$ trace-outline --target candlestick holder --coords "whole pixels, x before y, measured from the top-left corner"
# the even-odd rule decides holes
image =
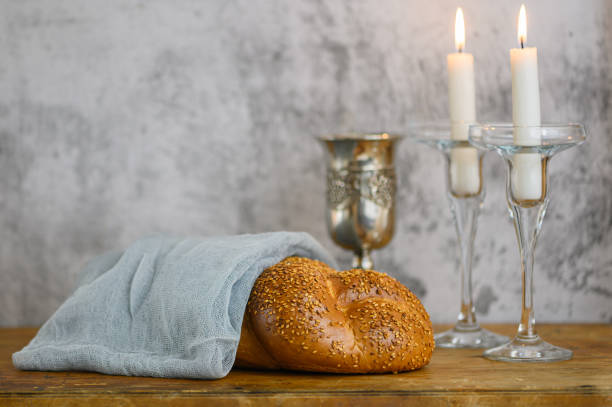
[[[482,173],[482,161],[484,152],[471,146],[467,140],[451,140],[451,126],[442,124],[423,124],[413,126],[407,131],[412,140],[429,146],[443,153],[446,161],[446,193],[456,229],[459,251],[459,266],[461,278],[461,293],[460,309],[455,326],[451,329],[434,336],[437,347],[448,348],[488,348],[507,342],[509,338],[494,333],[480,327],[477,321],[474,306],[472,290],[472,262],[478,217],[485,197]],[[463,132],[467,135],[467,124]]]
[[[400,140],[401,136],[382,133],[372,134],[344,134],[319,137],[328,152],[327,181],[327,225],[330,234],[335,243],[344,248],[354,251],[352,268],[373,269],[374,265],[371,256],[371,250],[380,248],[388,244],[394,234],[396,179],[393,160],[395,147]]]
[[[555,154],[582,143],[587,138],[583,126],[579,124],[566,124],[520,127],[509,124],[487,124],[480,126],[470,126],[469,141],[478,148],[495,151],[503,158],[507,166],[506,181],[506,190],[507,202],[515,227],[521,262],[522,284],[522,311],[517,333],[514,339],[508,343],[485,351],[483,356],[493,360],[506,361],[551,362],[571,359],[572,351],[549,344],[540,338],[536,332],[534,310],[533,283],[534,254],[538,237],[549,201],[548,163]],[[514,144],[514,138],[519,132],[533,142],[528,146]]]

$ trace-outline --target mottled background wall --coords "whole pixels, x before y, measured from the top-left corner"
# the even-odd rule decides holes
[[[304,230],[312,233],[346,262],[350,255],[333,247],[324,224],[324,178],[323,149],[312,140],[315,134],[352,129],[400,129],[411,122],[448,117],[445,55],[452,50],[455,1],[372,0],[368,1],[178,0],[81,0],[0,0],[0,325],[41,324],[72,290],[80,267],[89,257],[152,233],[213,235],[278,230]],[[588,127],[590,140],[584,145],[553,160],[552,200],[539,244],[535,282],[537,318],[541,321],[612,321],[612,79],[612,3],[608,1],[536,0],[528,2],[529,43],[539,48],[543,120],[551,121],[581,121]],[[400,179],[398,228],[392,244],[374,255],[380,267],[410,285],[423,299],[435,322],[452,321],[458,310],[458,274],[456,270],[454,231],[443,191],[442,159],[436,152],[405,142],[400,149],[397,162]],[[476,243],[475,290],[482,321],[517,321],[521,287],[514,230],[506,215],[502,164],[497,156],[489,156],[486,162],[488,194]],[[475,55],[478,111],[481,120],[511,119],[509,48],[514,47],[519,1],[464,0],[469,50]]]

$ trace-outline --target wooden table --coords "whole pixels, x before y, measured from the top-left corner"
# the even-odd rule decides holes
[[[305,404],[343,406],[394,406],[409,405],[422,406],[497,405],[592,406],[603,405],[612,406],[612,325],[539,325],[539,332],[552,343],[573,349],[574,360],[554,363],[505,363],[486,360],[481,356],[482,350],[458,350],[436,349],[430,364],[422,370],[394,375],[334,375],[234,370],[224,379],[211,381],[112,376],[93,373],[69,372],[27,372],[15,370],[10,360],[11,353],[23,347],[35,333],[35,329],[0,329],[0,405],[76,405],[101,406],[118,405],[141,406],[171,405],[192,406],[206,404],[218,406],[299,405]],[[511,335],[516,328],[512,325],[487,326],[494,331]]]

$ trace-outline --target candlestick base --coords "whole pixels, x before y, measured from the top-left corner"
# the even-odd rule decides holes
[[[508,342],[508,337],[496,334],[478,326],[474,329],[462,329],[456,326],[451,329],[435,335],[434,336],[436,347],[443,348],[491,348]]]
[[[483,353],[484,357],[493,360],[508,362],[518,361],[519,362],[547,362],[562,361],[571,359],[574,353],[570,350],[555,346],[547,342],[543,341],[537,334],[534,338],[521,338],[518,336],[508,343],[488,350]]]

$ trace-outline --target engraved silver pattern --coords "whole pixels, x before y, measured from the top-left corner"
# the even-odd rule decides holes
[[[333,207],[341,206],[344,202],[349,200],[351,195],[351,185],[349,173],[348,171],[338,171],[330,169],[327,173],[327,196],[328,204]]]
[[[396,191],[396,181],[394,169],[386,169],[385,170],[365,171],[345,171],[329,170],[327,174],[327,199],[330,206],[335,207],[341,206],[346,202],[359,197],[367,199],[375,203],[382,208],[389,208],[393,203]]]
[[[392,205],[395,196],[396,186],[395,174],[393,170],[387,169],[388,170],[371,171],[361,173],[361,195],[374,202],[381,207],[388,208]]]

